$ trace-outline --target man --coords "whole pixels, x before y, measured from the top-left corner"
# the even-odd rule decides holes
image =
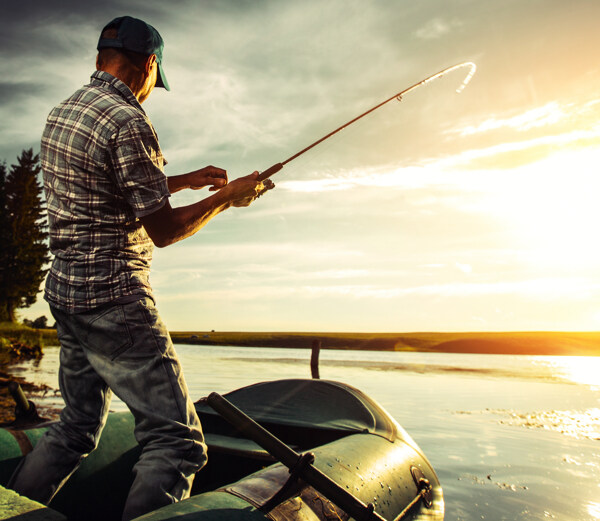
[[[122,16],[110,22],[100,34],[96,69],[89,83],[51,111],[42,138],[42,161],[50,227],[51,249],[55,257],[46,282],[45,297],[56,320],[61,345],[59,383],[65,403],[59,423],[49,429],[13,475],[10,486],[22,494],[47,504],[87,454],[96,447],[107,416],[112,391],[127,404],[136,419],[135,435],[142,449],[123,515],[124,521],[189,496],[193,475],[206,463],[206,449],[200,424],[190,397],[170,337],[156,310],[148,278],[153,246],[164,247],[195,233],[217,214],[232,206],[247,206],[266,189],[255,173],[228,183],[226,171],[212,166],[167,179],[163,172],[164,160],[153,127],[140,105],[156,86],[170,90],[162,66],[163,40],[155,29],[141,20]],[[198,189],[208,185],[214,194],[187,207],[171,208],[168,195],[185,188]]]

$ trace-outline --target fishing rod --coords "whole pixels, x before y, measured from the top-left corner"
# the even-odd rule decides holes
[[[258,181],[264,181],[279,171],[288,163],[292,161],[311,149],[372,112],[394,100],[402,101],[402,97],[412,91],[459,68],[469,67],[470,70],[460,86],[456,90],[459,94],[469,82],[475,73],[476,69],[476,65],[472,62],[465,62],[449,67],[438,72],[405,89],[373,107],[327,134],[303,149],[282,162],[273,165],[258,175]],[[265,185],[265,191],[274,187],[273,182],[269,180]]]

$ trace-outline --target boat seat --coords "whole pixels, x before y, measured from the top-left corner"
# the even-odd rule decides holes
[[[364,433],[376,434],[392,441],[405,434],[399,425],[373,400],[358,390],[342,383],[315,379],[286,379],[258,383],[228,393],[223,396],[255,421],[289,444],[308,448],[320,445],[351,434]],[[236,429],[219,416],[203,398],[194,403],[205,432],[218,434],[238,440]]]

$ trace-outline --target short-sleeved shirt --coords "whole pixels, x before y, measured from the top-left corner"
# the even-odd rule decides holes
[[[90,82],[52,110],[48,117],[41,144],[41,160],[47,204],[50,233],[50,248],[54,258],[46,280],[45,299],[52,305],[73,313],[83,312],[113,301],[143,295],[153,296],[148,278],[154,246],[139,219],[156,211],[166,203],[169,192],[163,169],[165,163],[154,128],[131,90],[120,80],[103,71],[96,71]]]

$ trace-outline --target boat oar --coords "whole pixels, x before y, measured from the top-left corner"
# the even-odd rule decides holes
[[[375,512],[373,503],[365,504],[349,492],[341,487],[330,478],[312,465],[315,455],[309,454],[300,455],[253,420],[229,401],[217,393],[213,392],[207,397],[207,403],[218,413],[238,430],[266,450],[275,458],[286,466],[294,474],[329,499],[353,518],[358,521],[387,521]]]
[[[27,399],[19,383],[15,381],[10,381],[8,384],[8,389],[15,402],[15,420],[9,425],[12,427],[30,427],[48,420],[46,418],[40,417],[34,402]]]

